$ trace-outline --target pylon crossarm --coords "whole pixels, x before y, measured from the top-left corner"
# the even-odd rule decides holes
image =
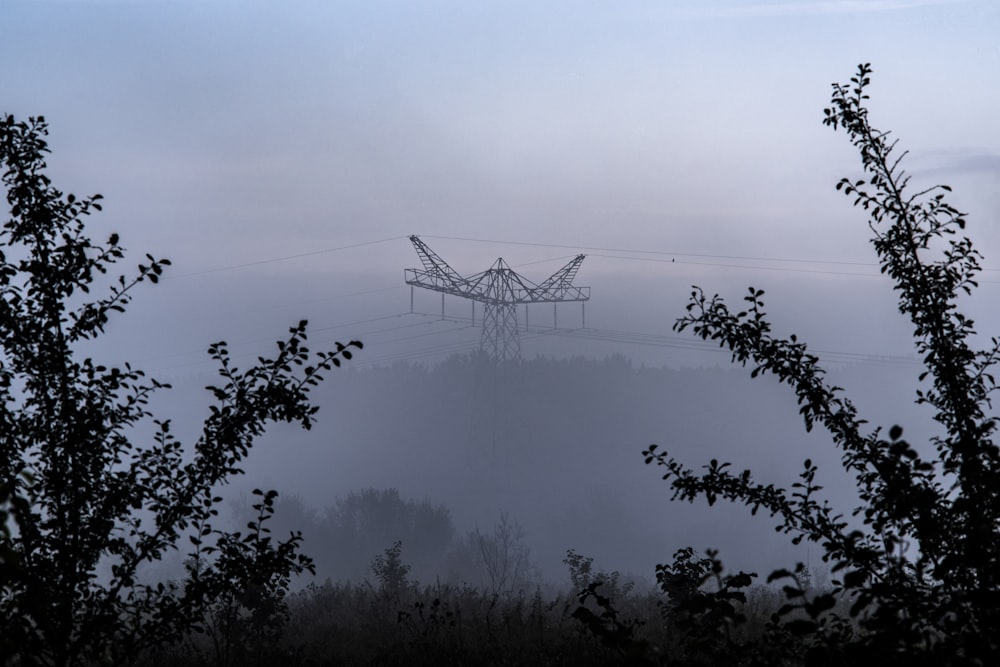
[[[532,282],[524,278],[511,269],[501,257],[489,269],[465,279],[465,283],[468,297],[479,301],[500,303],[517,302],[516,294],[530,288],[536,287]]]
[[[586,255],[580,254],[533,289],[529,289],[525,300],[529,302],[581,301],[589,300],[589,288],[575,287],[572,283]]]
[[[516,294],[523,292],[529,294],[540,288],[540,286],[510,269],[512,291]]]
[[[565,286],[544,290],[540,288],[522,294],[516,295],[516,303],[543,303],[573,301],[588,301],[590,298],[590,287]]]
[[[404,275],[405,283],[410,285],[467,298],[469,296],[466,288],[461,284],[457,284],[453,281],[435,271],[426,271],[418,269],[404,269]]]
[[[487,270],[473,275],[466,279],[465,282],[467,293],[467,297],[478,300],[490,298],[492,289],[495,285],[496,279],[495,269],[492,268]]]
[[[415,235],[409,237],[423,265],[426,276],[434,276],[433,282],[450,286],[457,290],[462,290],[465,280],[441,258]]]
[[[537,286],[543,289],[550,289],[563,286],[567,286],[571,284],[577,273],[582,262],[585,258],[585,254],[579,254],[565,266],[557,271]]]

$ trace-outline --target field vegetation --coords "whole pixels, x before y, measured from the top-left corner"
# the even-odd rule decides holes
[[[192,633],[181,643],[144,655],[143,664],[171,667],[182,665],[437,665],[577,665],[652,664],[671,656],[671,664],[698,664],[702,658],[713,659],[714,653],[689,642],[692,616],[677,606],[682,587],[689,596],[702,587],[699,577],[712,565],[689,550],[680,555],[690,566],[657,586],[626,580],[620,574],[595,568],[593,559],[568,550],[565,559],[567,577],[563,586],[537,583],[501,590],[464,584],[435,583],[427,585],[411,579],[398,542],[372,561],[369,576],[365,581],[311,584],[287,597],[287,614],[279,622],[258,626],[254,609],[242,605],[218,609],[204,632]],[[741,644],[763,636],[772,615],[781,606],[781,592],[768,586],[753,586],[742,601],[733,601],[732,613],[747,620],[726,630],[730,640]],[[673,598],[664,593],[664,587],[672,587]],[[480,566],[489,568],[485,556]]]

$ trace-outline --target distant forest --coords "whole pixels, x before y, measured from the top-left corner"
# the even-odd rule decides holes
[[[749,467],[776,483],[790,483],[805,457],[830,461],[825,469],[836,474],[835,451],[802,430],[800,419],[786,388],[767,380],[751,382],[741,368],[654,368],[634,364],[620,353],[603,359],[541,357],[500,368],[479,354],[455,355],[436,365],[402,363],[358,370],[346,368],[318,390],[319,422],[310,433],[276,428],[248,462],[248,484],[275,486],[281,493],[275,518],[276,535],[302,529],[305,539],[303,550],[317,559],[317,581],[370,578],[369,563],[397,540],[417,580],[482,583],[472,532],[489,535],[504,514],[521,528],[535,576],[560,585],[565,583],[564,555],[570,547],[595,558],[600,564],[650,579],[653,566],[681,546],[718,547],[740,566],[762,567],[792,558],[786,540],[774,535],[768,522],[737,506],[722,506],[706,514],[703,505],[672,504],[656,470],[644,467],[640,450],[655,442],[697,462],[708,455]],[[886,420],[904,420],[912,406],[892,387],[912,382],[915,366],[889,362],[842,367],[834,379],[887,414]]]

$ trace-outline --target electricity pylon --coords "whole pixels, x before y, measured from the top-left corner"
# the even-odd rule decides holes
[[[581,254],[541,283],[536,284],[514,271],[502,258],[498,258],[488,270],[468,277],[462,277],[415,235],[410,237],[424,269],[404,269],[404,277],[407,284],[484,303],[484,315],[480,346],[494,361],[503,361],[520,359],[520,338],[516,307],[521,304],[573,301],[586,302],[590,297],[590,288],[574,286],[572,282],[585,256]]]

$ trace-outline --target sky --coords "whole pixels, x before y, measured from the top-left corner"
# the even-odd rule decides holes
[[[909,355],[908,326],[896,315],[890,286],[878,278],[863,215],[833,188],[840,177],[859,174],[859,161],[847,139],[820,124],[833,81],[847,81],[861,61],[874,64],[871,107],[875,125],[892,129],[906,149],[915,184],[950,183],[956,204],[970,214],[970,234],[986,256],[983,290],[969,308],[985,329],[1000,329],[992,304],[1000,281],[1000,126],[995,121],[1000,93],[1000,7],[990,0],[510,2],[274,2],[93,0],[0,2],[0,110],[20,116],[43,115],[51,122],[51,174],[61,190],[105,195],[105,212],[92,221],[95,236],[118,232],[137,263],[146,251],[175,263],[161,287],[141,293],[116,345],[162,371],[183,373],[211,340],[267,341],[303,316],[335,335],[379,340],[375,327],[349,323],[407,313],[410,305],[401,270],[418,264],[407,235],[419,234],[463,275],[485,270],[498,255],[537,283],[582,250],[588,255],[576,282],[593,287],[586,313],[588,325],[667,337],[693,283],[737,302],[749,284],[768,290],[774,320],[823,349],[855,354]],[[650,362],[701,363],[681,349],[648,349]],[[417,294],[417,310],[440,312],[436,295]],[[468,317],[468,303],[448,302],[450,316]],[[568,305],[562,322],[576,321],[580,310]],[[462,336],[474,346],[476,331],[464,326]]]

